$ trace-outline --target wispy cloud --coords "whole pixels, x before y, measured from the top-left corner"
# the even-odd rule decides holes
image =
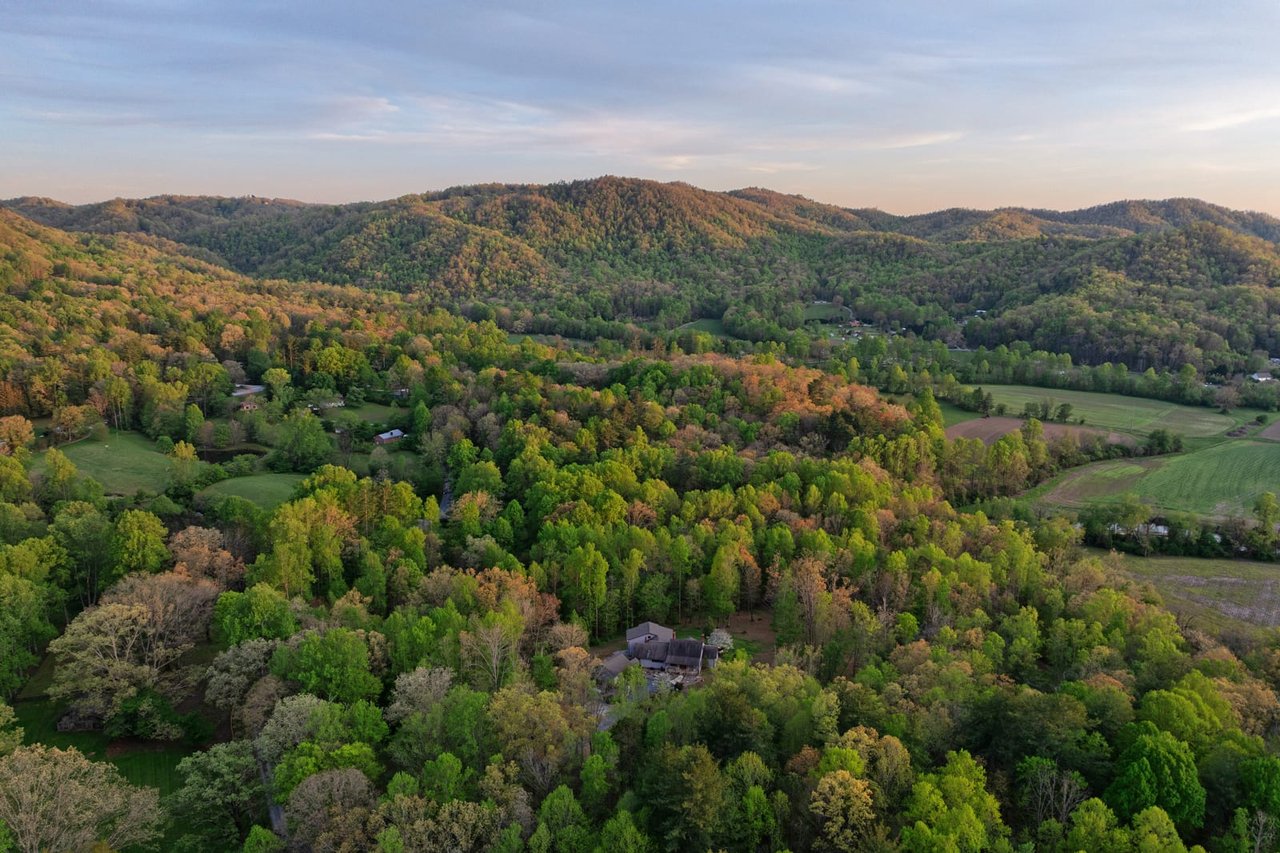
[[[1190,194],[1206,187],[1188,179],[1197,164],[1233,164],[1210,189],[1222,203],[1274,208],[1280,195],[1280,163],[1273,155],[1274,93],[1280,85],[1272,37],[1280,20],[1274,0],[1240,0],[1229,15],[1206,15],[1200,5],[1156,0],[935,3],[930,0],[740,4],[652,0],[643,13],[594,0],[456,2],[371,0],[357,7],[328,0],[228,0],[212,5],[162,0],[62,0],[9,3],[0,17],[0,163],[0,195],[49,194],[48,175],[63,175],[77,198],[103,196],[136,177],[149,193],[172,190],[165,175],[210,176],[197,190],[227,191],[213,181],[232,175],[249,190],[291,196],[401,194],[406,175],[446,184],[465,180],[567,178],[604,172],[667,176],[714,186],[742,186],[768,175],[780,190],[849,193],[829,200],[857,205],[922,206],[925,189],[935,193],[934,205],[980,204],[988,198],[1056,207],[1123,196]]]
[[[1270,107],[1228,112],[1209,115],[1182,125],[1182,130],[1190,132],[1207,132],[1239,127],[1248,124],[1280,118],[1280,107]]]

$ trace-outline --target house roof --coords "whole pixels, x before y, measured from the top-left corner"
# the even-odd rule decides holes
[[[695,639],[681,639],[669,641],[666,657],[667,666],[694,667],[700,667],[703,659],[703,644],[701,640]]]
[[[611,680],[616,677],[629,666],[635,665],[635,661],[627,657],[623,651],[616,651],[602,662],[597,670],[597,677],[603,680]]]
[[[629,629],[626,633],[626,638],[628,642],[635,639],[642,639],[648,635],[652,635],[660,640],[670,640],[674,638],[674,630],[653,622],[643,622]]]
[[[636,660],[660,663],[668,660],[669,641],[651,641],[639,644],[634,650],[634,656]]]
[[[403,431],[399,429],[394,429],[387,432],[382,433],[377,436],[378,439],[388,440],[402,438],[404,435]]]

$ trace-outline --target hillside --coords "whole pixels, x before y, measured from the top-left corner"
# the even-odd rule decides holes
[[[1010,208],[991,211],[955,209],[907,217],[833,206],[756,187],[721,194],[679,184],[609,177],[549,185],[477,185],[368,203],[333,206],[253,198],[161,197],[76,206],[30,197],[2,204],[45,225],[73,231],[133,234],[171,240],[242,274],[422,293],[446,305],[482,301],[544,318],[541,329],[591,337],[630,322],[668,329],[701,317],[721,319],[731,334],[756,340],[785,338],[803,323],[799,306],[807,300],[841,298],[863,319],[971,345],[994,345],[1022,340],[1093,363],[1118,362],[1140,369],[1191,363],[1206,371],[1241,371],[1252,351],[1280,351],[1273,328],[1278,306],[1280,220],[1191,200],[1127,201],[1067,212]]]

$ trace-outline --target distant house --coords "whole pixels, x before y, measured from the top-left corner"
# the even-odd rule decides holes
[[[375,436],[374,441],[375,445],[388,445],[400,441],[405,435],[401,429],[394,429]]]
[[[261,393],[265,390],[265,385],[243,384],[236,385],[231,395],[233,397],[243,397]]]
[[[1269,382],[1274,381],[1274,377],[1268,373],[1257,372],[1250,375],[1249,379],[1258,382]]]
[[[406,387],[400,387],[392,390],[392,397],[396,399],[405,399],[409,397],[410,393],[410,389]]]
[[[248,412],[257,411],[260,407],[256,400],[251,398],[241,401],[237,407],[237,410],[241,412]]]

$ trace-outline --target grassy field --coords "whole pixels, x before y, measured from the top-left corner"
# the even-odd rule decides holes
[[[1257,636],[1280,626],[1280,565],[1236,560],[1119,555],[1122,570],[1138,581],[1151,583],[1175,612],[1185,616],[1198,627],[1218,635],[1230,631]]]
[[[372,423],[384,423],[395,414],[401,410],[391,406],[373,403],[366,403],[358,408],[348,408],[348,410],[363,420]]]
[[[961,423],[977,419],[981,417],[978,413],[965,410],[953,404],[940,401],[938,404],[943,416],[944,427],[951,427]]]
[[[289,499],[292,495],[295,488],[304,478],[302,474],[282,473],[267,473],[229,479],[214,484],[201,491],[202,496],[235,496],[245,498],[265,508],[272,508]]]
[[[698,331],[707,333],[717,337],[727,338],[731,337],[727,332],[721,320],[717,318],[703,318],[683,325],[678,327],[677,331],[688,330]]]
[[[844,322],[852,317],[852,310],[843,306],[837,306],[828,302],[816,302],[806,305],[803,314],[804,321],[834,322]]]
[[[59,714],[57,707],[49,700],[19,700],[13,706],[27,743],[40,743],[64,749],[74,747],[91,759],[110,761],[131,783],[159,788],[162,796],[173,792],[181,784],[176,769],[177,763],[195,750],[183,745],[122,742],[113,742],[101,732],[82,732],[66,733],[57,731],[56,725]]]
[[[132,496],[139,490],[162,492],[168,484],[169,460],[157,450],[154,442],[138,433],[126,432],[112,432],[102,441],[89,438],[57,448],[75,464],[80,473],[93,478],[102,484],[107,494]],[[36,462],[37,469],[42,468],[42,459]]]
[[[1240,412],[1234,415],[1225,415],[1205,407],[1194,407],[1154,400],[1112,394],[1010,385],[981,385],[984,391],[990,392],[996,404],[1005,403],[1011,416],[1022,414],[1026,403],[1050,400],[1055,404],[1071,403],[1073,421],[1083,417],[1087,426],[1128,432],[1142,436],[1157,428],[1164,428],[1192,439],[1218,435],[1241,423],[1252,419],[1254,412]]]
[[[1089,503],[1119,500],[1125,493],[1133,493],[1157,510],[1182,511],[1213,518],[1248,515],[1257,497],[1265,491],[1275,491],[1280,485],[1280,447],[1268,442],[1241,440],[1226,442],[1191,453],[1145,459],[1114,460],[1097,463],[1067,472],[1029,495],[1040,504],[1052,507],[1077,508]]]

